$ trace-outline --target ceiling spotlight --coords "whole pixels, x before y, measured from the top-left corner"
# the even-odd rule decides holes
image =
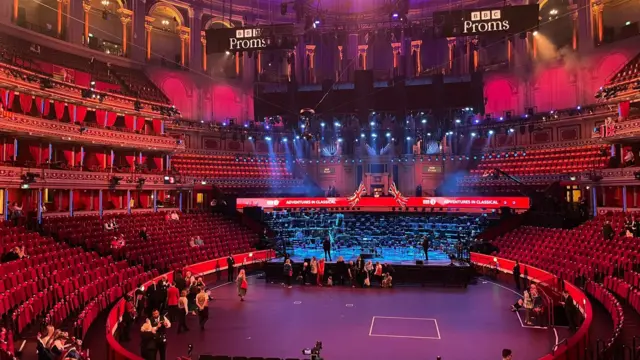
[[[488,134],[489,132],[489,135],[493,135],[494,133],[494,131],[493,130],[489,130]]]
[[[226,51],[225,53],[226,55],[230,55],[231,54],[230,51]]]
[[[534,31],[533,34],[533,36],[537,36],[538,35],[538,31]]]

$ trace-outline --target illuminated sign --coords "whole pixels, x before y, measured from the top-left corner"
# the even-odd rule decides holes
[[[210,29],[206,30],[206,39],[207,53],[242,52],[247,51],[277,49],[293,49],[295,45],[295,39],[293,35],[293,24],[280,24],[278,25],[267,25],[259,27],[241,28],[228,28]]]
[[[430,208],[462,208],[485,209],[499,209],[502,207],[508,207],[514,209],[528,209],[530,206],[530,200],[526,197],[409,197],[406,204],[407,207]],[[351,207],[348,198],[344,197],[337,198],[238,198],[236,204],[237,209],[241,209],[245,207],[260,207],[268,209],[275,208],[335,208],[342,207],[346,208]],[[362,197],[356,207],[365,208],[399,207],[393,197]]]
[[[444,37],[468,36],[498,33],[515,34],[535,31],[539,23],[539,4],[531,4],[533,5],[509,6],[497,8],[462,10],[442,11],[434,13],[434,32],[436,36]]]
[[[335,174],[335,168],[333,167],[329,167],[325,168],[321,168],[323,169],[321,170],[322,174]]]

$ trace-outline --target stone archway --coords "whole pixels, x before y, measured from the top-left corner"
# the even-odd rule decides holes
[[[185,20],[181,12],[172,4],[165,2],[158,2],[149,9],[147,20],[148,37],[150,28],[151,34],[151,41],[149,45],[151,51],[150,58],[158,60],[166,64],[179,64],[183,62],[186,64],[188,55],[188,39],[184,39],[185,25]]]

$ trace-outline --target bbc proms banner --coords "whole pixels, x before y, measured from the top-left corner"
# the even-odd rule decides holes
[[[530,4],[532,5],[508,6],[497,8],[493,8],[458,10],[435,12],[433,16],[434,26],[434,34],[439,37],[452,37],[485,35],[502,33],[509,34],[516,34],[529,31],[534,31],[539,25],[539,4]]]
[[[528,197],[409,197],[405,207],[432,208],[463,208],[486,209],[498,209],[502,207],[508,207],[514,209],[528,209],[530,206],[530,201]],[[269,209],[274,208],[325,208],[342,207],[346,208],[351,207],[348,198],[344,197],[336,198],[238,198],[236,204],[237,209],[241,209],[245,207],[260,207]],[[356,206],[373,208],[378,207],[399,207],[394,197],[361,197]]]
[[[241,52],[248,51],[279,49],[293,49],[295,45],[293,36],[294,24],[279,24],[277,25],[268,25],[256,27],[208,29],[206,32],[206,45],[207,53]]]

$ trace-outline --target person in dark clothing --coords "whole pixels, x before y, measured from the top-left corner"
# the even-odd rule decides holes
[[[425,256],[425,260],[428,261],[429,259],[428,255],[428,251],[430,246],[430,240],[428,235],[424,235],[422,245]]]
[[[334,283],[335,285],[339,284],[341,285],[345,285],[345,278],[347,278],[348,274],[347,264],[344,261],[343,257],[341,256],[337,259],[336,266],[336,271]]]
[[[144,287],[142,284],[138,284],[138,285],[134,293],[134,303],[136,311],[137,316],[141,316],[144,311],[145,305],[145,294]]]
[[[187,287],[186,281],[182,273],[182,271],[176,271],[174,274],[174,280],[175,286],[178,290],[178,293],[182,292],[181,291],[186,289]]]
[[[160,315],[159,309],[153,309],[150,316],[142,327],[141,332],[143,356],[145,360],[155,360],[158,352],[160,356],[160,360],[166,360],[166,330],[171,327],[171,323],[165,317]]]
[[[126,304],[125,302],[125,310],[123,314],[122,319],[123,328],[121,334],[120,332],[121,337],[121,341],[126,342],[130,341],[130,336],[131,326],[133,325],[136,315],[136,310],[133,301],[133,297],[127,294],[125,297]]]
[[[575,332],[577,328],[576,319],[576,310],[573,298],[569,294],[565,289],[562,293],[562,298],[561,305],[563,305],[564,309],[568,322],[570,331]]]
[[[332,261],[331,256],[331,243],[329,237],[326,237],[323,243],[323,247],[325,259],[327,259],[330,261]]]
[[[228,278],[228,282],[233,282],[235,281],[234,276],[234,271],[235,261],[232,255],[229,255],[227,259],[227,266]]]
[[[614,236],[614,231],[610,222],[611,221],[606,221],[604,225],[602,230],[603,232],[603,236],[605,240],[612,240]]]
[[[521,289],[520,269],[520,265],[518,261],[516,260],[513,270],[513,274],[514,280],[516,286],[516,290],[517,289],[519,293]]]
[[[146,242],[148,240],[148,236],[146,232],[146,227],[144,227],[140,230],[139,235],[139,237],[144,241]]]
[[[364,269],[365,263],[363,259],[359,256],[358,257],[355,263],[355,268],[356,272],[355,277],[356,277],[356,281],[359,287],[363,287],[366,276],[365,270]]]

